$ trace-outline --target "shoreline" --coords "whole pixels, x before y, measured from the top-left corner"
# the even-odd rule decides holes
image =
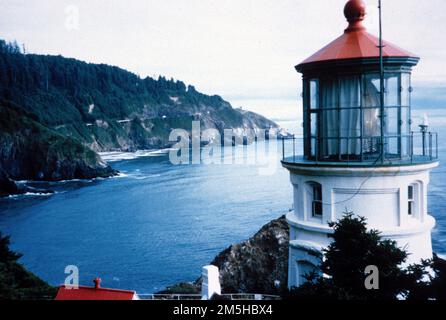
[[[92,183],[96,181],[102,181],[107,179],[124,178],[128,177],[128,174],[120,172],[117,175],[105,178],[103,177],[98,177],[90,179],[76,179],[56,181],[41,181],[27,180],[13,181],[22,188],[26,188],[27,192],[12,194],[4,195],[0,196],[0,200],[5,199],[12,199],[16,200],[25,197],[48,197],[64,192],[55,191],[48,189],[38,189],[29,186],[29,184],[33,185],[44,184],[48,184],[52,186],[59,186],[71,183],[78,183],[76,182],[85,183]]]

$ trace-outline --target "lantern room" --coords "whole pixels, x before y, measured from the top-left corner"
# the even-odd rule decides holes
[[[411,125],[411,72],[413,67],[417,65],[419,58],[415,55],[385,41],[380,47],[380,39],[368,33],[362,24],[366,13],[364,3],[360,0],[351,0],[345,6],[344,13],[349,24],[343,35],[298,65],[295,70],[303,74],[304,138],[304,159],[309,160],[339,162],[350,161],[363,161],[407,159],[413,155],[413,135]],[[383,95],[381,98],[381,69],[383,73]]]

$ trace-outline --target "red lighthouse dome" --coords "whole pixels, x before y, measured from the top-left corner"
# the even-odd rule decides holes
[[[379,58],[379,39],[375,36],[367,32],[362,23],[366,15],[366,4],[361,0],[351,0],[346,3],[344,10],[344,14],[349,24],[343,35],[338,38],[299,64],[296,69],[300,72],[320,63],[327,62],[335,62],[341,60],[375,58]],[[417,56],[391,43],[384,41],[383,56],[385,58],[393,57],[400,58],[411,58],[417,61],[420,59]]]

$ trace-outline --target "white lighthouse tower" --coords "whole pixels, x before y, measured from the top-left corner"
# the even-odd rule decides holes
[[[346,5],[344,12],[349,24],[343,35],[297,66],[296,70],[303,74],[303,101],[304,131],[303,156],[291,155],[285,150],[282,165],[289,170],[294,192],[294,210],[287,215],[290,231],[289,266],[289,287],[301,285],[305,275],[318,264],[317,253],[329,245],[332,231],[328,224],[340,219],[347,211],[366,218],[369,227],[381,231],[383,237],[393,239],[410,253],[409,262],[432,258],[431,232],[436,222],[427,212],[427,196],[430,171],[437,166],[437,134],[430,132],[427,123],[416,124],[411,121],[411,71],[420,58],[408,52],[367,33],[362,24],[365,16],[365,4],[360,0],[349,0]]]

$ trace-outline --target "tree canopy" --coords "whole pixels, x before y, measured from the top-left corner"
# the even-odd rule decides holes
[[[53,299],[56,293],[56,288],[50,286],[45,282],[25,269],[18,261],[20,259],[21,255],[13,251],[9,248],[10,244],[10,238],[7,236],[3,236],[0,231],[0,300],[18,300]]]
[[[440,286],[444,285],[445,265],[436,264],[432,261],[423,261],[418,264],[407,265],[408,252],[403,248],[399,248],[395,241],[382,238],[379,232],[375,230],[368,230],[365,218],[355,216],[351,213],[347,213],[341,220],[331,224],[334,230],[332,243],[324,250],[324,258],[320,261],[319,269],[305,276],[307,282],[298,288],[293,288],[286,297],[291,299],[361,300],[387,300],[410,299],[423,300],[439,298]],[[365,283],[368,275],[364,272],[368,266],[376,266],[379,277],[379,289],[367,289]]]

